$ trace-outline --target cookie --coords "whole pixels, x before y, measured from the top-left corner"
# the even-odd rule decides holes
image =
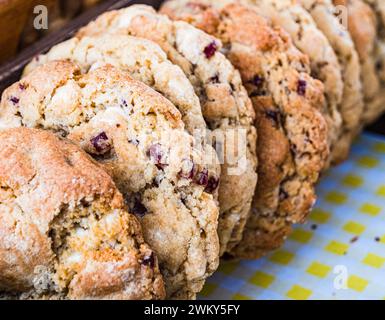
[[[152,7],[141,5],[135,5],[121,10],[109,12],[102,15],[79,32],[78,37],[90,36],[104,32],[115,34],[128,34],[149,39],[157,43],[166,52],[169,59],[175,64],[181,67],[191,82],[200,100],[204,117],[208,126],[213,132],[215,145],[222,163],[221,180],[219,191],[220,216],[219,223],[219,234],[221,246],[221,254],[238,243],[241,238],[242,232],[249,213],[257,178],[256,169],[257,164],[256,153],[256,131],[253,124],[255,115],[249,98],[238,73],[224,55],[219,52],[221,44],[217,39],[184,22],[174,22],[163,15],[157,14]]]
[[[74,143],[58,138],[52,133],[41,130],[21,128],[0,131],[0,290],[16,299],[158,299],[164,297],[164,288],[155,254],[144,241],[139,223],[136,218],[125,210],[123,198],[108,174]]]
[[[381,82],[381,87],[384,88],[385,86],[385,37],[383,38],[380,36],[377,40],[374,53],[376,61],[376,67],[377,75],[378,75]]]
[[[214,171],[220,171],[219,160],[215,151],[211,145],[206,144],[204,137],[207,133],[206,124],[202,114],[200,102],[191,84],[181,69],[170,62],[162,49],[154,43],[147,40],[125,35],[103,35],[98,37],[85,37],[81,39],[74,38],[54,46],[47,54],[36,56],[26,67],[23,74],[28,74],[38,66],[51,61],[65,59],[75,62],[84,72],[107,63],[127,72],[135,79],[142,82],[156,90],[171,101],[181,113],[187,131],[201,142],[206,164]]]
[[[144,84],[133,79],[126,73],[108,65],[83,74],[76,64],[66,61],[54,61],[39,67],[4,92],[0,107],[0,127],[12,127],[23,126],[44,128],[66,137],[78,144],[107,170],[124,196],[128,207],[138,218],[142,226],[144,238],[158,256],[160,269],[164,279],[168,298],[194,298],[196,293],[200,291],[206,278],[218,268],[219,248],[217,231],[218,207],[212,194],[218,186],[219,177],[205,166],[200,148],[195,148],[196,140],[186,132],[180,113],[170,101]]]
[[[373,122],[384,113],[385,109],[385,41],[385,4],[383,1],[371,0],[360,1],[356,0],[348,3],[349,14],[350,18],[349,22],[354,29],[353,31],[356,35],[357,43],[363,47],[363,55],[362,60],[369,65],[367,73],[368,83],[367,87],[370,93],[368,106],[364,118],[365,123],[369,124]]]
[[[343,121],[341,134],[338,139],[338,149],[335,153],[340,153],[340,160],[344,160],[349,150],[353,140],[359,132],[362,124],[360,120],[362,116],[364,105],[362,91],[360,60],[353,41],[346,27],[341,23],[339,14],[345,14],[341,12],[333,4],[332,0],[301,0],[300,2],[304,7],[312,16],[318,28],[325,35],[337,56],[341,67],[344,86],[343,93],[343,98],[341,102],[338,106]]]
[[[28,74],[37,67],[50,61],[67,59],[74,62],[79,65],[83,72],[87,72],[91,69],[102,66],[104,64],[110,64],[127,72],[135,79],[142,82],[156,90],[170,100],[178,109],[182,114],[182,118],[188,131],[193,134],[195,129],[205,131],[206,125],[202,115],[200,103],[191,84],[179,67],[175,66],[168,60],[166,55],[159,46],[150,41],[129,36],[119,35],[104,35],[97,37],[84,37],[83,39],[73,38],[55,46],[46,54],[37,56],[27,65],[24,71],[24,75]]]
[[[347,5],[349,16],[349,28],[361,58],[363,87],[366,106],[364,110],[363,123],[369,124],[375,121],[385,110],[385,97],[382,92],[381,83],[376,67],[377,23],[376,17],[374,12],[369,5],[365,4],[362,0],[349,0]]]
[[[385,4],[383,1],[379,0],[362,0],[369,5],[375,13],[377,17],[377,21],[378,25],[377,24],[378,29],[378,33],[380,38],[384,38],[385,34]]]
[[[321,112],[324,97],[322,83],[310,77],[310,68],[308,58],[295,48],[287,33],[279,28],[273,28],[268,20],[260,15],[253,9],[235,2],[202,0],[167,1],[161,10],[175,19],[183,19],[220,38],[223,43],[227,56],[240,71],[244,82],[253,101],[257,116],[258,141],[257,152],[259,160],[258,181],[251,214],[246,226],[241,243],[230,252],[233,257],[256,258],[281,245],[288,234],[293,223],[303,222],[315,201],[314,183],[316,182],[328,156],[327,133],[326,123]]]
[[[309,56],[312,67],[312,74],[324,83],[329,108],[333,111],[336,104],[342,119],[342,130],[337,137],[336,143],[332,148],[332,164],[338,164],[347,158],[350,149],[352,138],[355,134],[362,113],[363,103],[361,89],[361,84],[359,76],[355,69],[355,81],[350,81],[354,86],[349,93],[344,91],[350,89],[350,85],[345,85],[342,70],[337,56],[327,38],[319,28],[310,14],[302,7],[298,1],[284,0],[280,1],[260,0],[247,0],[255,5],[259,12],[271,18],[275,24],[284,28],[291,36],[295,45],[304,53]]]

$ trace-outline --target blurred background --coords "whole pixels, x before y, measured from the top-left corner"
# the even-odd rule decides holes
[[[59,29],[76,16],[104,0],[0,0],[0,30],[2,30],[0,34],[0,65],[8,60],[24,48],[32,44],[47,34],[55,31]],[[39,5],[44,5],[48,10],[48,29],[36,30],[33,25],[36,15],[33,14],[34,7]]]

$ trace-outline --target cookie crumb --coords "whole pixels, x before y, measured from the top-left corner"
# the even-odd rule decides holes
[[[354,243],[358,241],[360,239],[358,238],[360,237],[357,236],[353,237],[350,241],[350,243]]]

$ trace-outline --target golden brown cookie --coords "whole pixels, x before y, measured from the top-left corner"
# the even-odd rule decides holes
[[[385,109],[385,17],[385,2],[374,0],[356,0],[347,2],[347,6],[349,13],[349,27],[356,41],[356,45],[360,48],[361,54],[361,59],[366,68],[366,72],[362,75],[365,77],[366,91],[368,99],[368,104],[364,116],[364,120],[365,124],[369,124],[373,122],[384,113]]]
[[[231,251],[231,255],[237,257],[256,258],[281,245],[283,241],[290,231],[292,223],[303,222],[315,202],[314,184],[323,168],[328,155],[326,123],[321,113],[323,102],[323,85],[310,76],[309,60],[295,48],[286,32],[279,28],[273,28],[268,20],[257,14],[255,10],[247,6],[226,1],[190,0],[173,0],[165,3],[161,10],[175,19],[183,19],[221,39],[227,56],[239,70],[256,110],[258,137],[257,153],[259,158],[258,181],[251,214],[240,244]]]
[[[34,299],[153,299],[164,298],[165,292],[156,257],[152,250],[145,244],[140,226],[136,218],[125,211],[123,198],[108,174],[74,143],[59,138],[49,132],[33,129],[18,128],[0,131],[0,290],[15,298]]]
[[[360,131],[362,126],[361,120],[364,107],[362,88],[360,59],[351,36],[344,23],[345,13],[334,6],[332,0],[299,0],[304,7],[312,16],[319,30],[323,32],[337,56],[341,67],[344,87],[342,101],[337,105],[343,120],[341,133],[338,139],[338,145],[335,153],[339,153],[338,160],[345,160],[353,140]]]
[[[169,61],[164,51],[156,44],[145,39],[124,35],[103,35],[95,37],[72,38],[51,48],[46,54],[36,56],[24,69],[25,76],[39,66],[53,60],[69,60],[74,62],[85,72],[106,64],[110,64],[126,72],[135,79],[144,83],[160,93],[174,104],[181,113],[187,131],[197,139],[197,143],[202,143],[202,151],[206,163],[212,171],[217,171],[219,177],[220,166],[218,157],[213,147],[205,142],[205,137],[208,130],[203,116],[199,99],[195,93],[193,87],[186,76],[180,68]],[[217,189],[214,194],[217,198]]]
[[[191,82],[200,100],[204,117],[213,134],[213,141],[217,148],[222,165],[219,193],[220,212],[219,227],[219,234],[222,253],[239,243],[249,212],[257,179],[256,168],[257,164],[256,153],[256,131],[253,124],[255,115],[251,102],[243,86],[239,74],[220,51],[220,41],[196,28],[184,22],[174,22],[163,15],[158,14],[152,7],[141,5],[135,5],[121,10],[109,12],[102,15],[79,32],[78,37],[90,36],[104,32],[115,34],[128,34],[149,39],[155,42],[167,53],[169,60],[181,67]]]
[[[328,125],[329,144],[331,153],[326,168],[327,169],[331,164],[338,163],[346,159],[349,149],[349,143],[340,143],[339,139],[342,132],[342,115],[339,109],[342,100],[344,87],[341,67],[337,57],[333,49],[325,35],[319,30],[311,15],[303,8],[297,0],[238,0],[243,3],[251,5],[260,14],[270,19],[274,26],[280,26],[290,35],[295,46],[303,53],[309,57],[311,66],[311,72],[313,76],[324,84],[325,90],[325,101],[323,113]]]
[[[205,166],[202,152],[195,139],[186,132],[180,113],[170,101],[144,84],[133,79],[126,73],[108,65],[83,74],[76,64],[66,61],[55,61],[39,67],[4,92],[0,107],[0,127],[10,127],[23,126],[44,128],[62,135],[76,142],[108,171],[123,194],[128,207],[138,218],[142,226],[144,238],[158,256],[160,269],[164,278],[168,298],[194,298],[196,293],[200,291],[206,278],[216,270],[219,258],[219,248],[217,231],[218,207],[212,194],[218,186],[219,176]]]

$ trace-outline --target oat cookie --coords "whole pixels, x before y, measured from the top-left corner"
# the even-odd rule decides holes
[[[309,56],[312,67],[312,74],[324,83],[329,108],[333,111],[335,105],[339,106],[338,110],[342,118],[342,131],[337,138],[337,142],[332,149],[332,163],[337,164],[346,159],[349,153],[352,137],[355,133],[362,113],[363,104],[360,79],[358,74],[352,84],[356,85],[351,91],[349,95],[343,92],[351,87],[345,86],[341,67],[337,56],[327,38],[319,29],[311,16],[300,4],[297,0],[242,0],[256,5],[258,12],[271,18],[274,24],[281,26],[290,34],[293,39],[294,43],[301,51]]]
[[[126,34],[147,38],[159,44],[172,62],[181,67],[193,85],[196,92],[200,99],[204,117],[215,138],[217,147],[222,146],[219,159],[223,162],[219,195],[220,211],[219,232],[222,253],[239,242],[249,211],[257,179],[256,170],[256,131],[253,125],[255,115],[249,98],[238,73],[224,55],[219,52],[221,45],[220,41],[184,22],[173,22],[165,16],[156,13],[154,9],[148,6],[140,5],[135,5],[121,10],[105,13],[80,31],[77,36],[81,37],[93,35],[103,32]]]
[[[381,80],[382,86],[385,86],[385,2],[378,0],[365,0],[365,4],[366,3],[371,6],[372,9],[376,15],[377,21],[377,38],[375,51],[376,63],[376,70],[379,75]]]
[[[342,126],[343,122],[341,111],[341,104],[344,86],[341,67],[334,51],[325,35],[318,29],[316,24],[312,17],[299,2],[302,0],[284,0],[280,1],[272,0],[224,0],[227,2],[239,2],[245,5],[249,5],[260,14],[272,21],[274,27],[282,27],[292,38],[295,46],[306,55],[310,57],[312,76],[322,81],[325,86],[325,102],[323,114],[328,124],[329,130],[329,143],[331,151],[330,160],[327,165],[328,168],[332,160],[334,164],[340,161],[343,146],[338,142],[342,139],[338,136],[344,135]]]
[[[339,17],[338,14],[343,14],[333,4],[332,0],[300,0],[305,9],[309,11],[317,25],[320,31],[324,33],[337,56],[342,70],[342,74],[344,85],[343,98],[338,108],[342,116],[343,121],[341,134],[337,141],[339,147],[337,152],[341,152],[341,161],[347,154],[347,152],[350,148],[353,139],[361,129],[361,119],[364,107],[362,89],[360,60],[353,41],[349,32],[343,24],[343,16]]]
[[[244,82],[254,103],[257,116],[258,141],[257,152],[259,160],[258,182],[251,215],[245,229],[242,242],[230,253],[237,257],[255,258],[280,245],[289,232],[292,223],[302,222],[313,205],[315,197],[314,185],[328,155],[326,124],[320,110],[323,104],[323,87],[321,83],[310,76],[309,59],[295,48],[286,32],[279,28],[273,28],[268,20],[259,15],[251,8],[234,2],[211,0],[174,0],[165,3],[161,10],[175,19],[179,18],[189,22],[218,37],[222,41],[228,57],[240,71]]]
[[[200,104],[192,86],[181,69],[170,62],[164,52],[159,46],[152,42],[147,40],[129,36],[119,35],[103,35],[96,37],[84,37],[83,39],[73,38],[55,46],[46,54],[35,57],[26,67],[24,71],[24,75],[28,74],[38,66],[54,60],[62,60],[67,59],[74,62],[80,66],[83,72],[87,72],[91,69],[102,66],[104,64],[109,64],[128,72],[133,78],[150,86],[170,100],[178,109],[182,114],[183,120],[188,130],[191,134],[196,130],[204,130],[206,125],[202,115]]]
[[[47,54],[38,56],[27,65],[24,71],[24,75],[28,74],[38,66],[50,61],[64,59],[72,61],[81,67],[83,73],[89,70],[106,64],[110,64],[129,73],[135,79],[142,82],[156,90],[171,101],[181,113],[187,131],[195,137],[202,145],[205,162],[213,171],[220,171],[219,160],[214,149],[205,142],[206,124],[202,114],[200,102],[191,84],[181,69],[169,61],[165,53],[158,45],[151,41],[125,35],[102,35],[97,37],[74,38],[54,46]]]
[[[384,102],[381,92],[381,86],[380,79],[377,73],[375,53],[377,33],[376,26],[377,23],[375,14],[369,6],[360,0],[334,0],[335,5],[342,5],[347,8],[348,16],[348,27],[353,39],[360,58],[362,74],[363,89],[365,104],[361,121],[363,125],[373,122],[385,109]]]
[[[196,140],[186,132],[179,112],[171,102],[144,84],[133,79],[126,73],[108,65],[83,74],[74,63],[66,61],[55,61],[39,67],[3,93],[0,109],[0,127],[23,126],[49,129],[74,141],[103,165],[111,175],[124,196],[129,209],[138,217],[143,229],[144,238],[158,256],[160,269],[164,279],[168,298],[194,298],[196,293],[200,291],[206,278],[217,268],[219,253],[217,230],[218,208],[212,194],[218,186],[218,176],[203,165],[203,158],[200,148],[195,148]]]
[[[156,256],[144,241],[139,223],[134,216],[125,211],[123,198],[108,174],[74,143],[59,138],[47,131],[23,128],[2,130],[0,134],[0,291],[4,291],[8,297],[30,299],[155,299],[164,298],[164,288]]]
[[[379,77],[381,88],[377,98],[377,104],[383,106],[378,109],[382,111],[376,113],[379,115],[384,111],[385,101],[385,38],[385,2],[377,0],[365,0],[364,2],[368,4],[372,9],[376,17],[377,37],[375,41],[374,55],[375,61],[375,65],[376,73]]]
[[[381,87],[385,89],[385,37],[379,36],[377,39],[375,50],[374,55],[375,53],[376,65],[376,70],[381,82]]]
[[[350,21],[356,27],[358,35],[357,38],[362,41],[365,36],[371,42],[365,41],[369,45],[366,47],[372,49],[371,45],[375,48],[369,58],[370,63],[374,59],[375,74],[372,78],[377,75],[378,77],[380,87],[372,102],[369,106],[369,110],[368,114],[365,118],[365,123],[370,123],[376,120],[385,110],[385,90],[384,92],[385,84],[385,4],[383,1],[371,0],[364,0],[365,4],[369,5],[370,8],[366,8],[361,1],[355,1],[349,6],[350,10],[349,12],[351,17]],[[368,35],[364,31],[373,27],[373,20],[376,27],[376,34],[373,38],[373,33]],[[363,18],[369,23],[363,26],[360,24]]]

